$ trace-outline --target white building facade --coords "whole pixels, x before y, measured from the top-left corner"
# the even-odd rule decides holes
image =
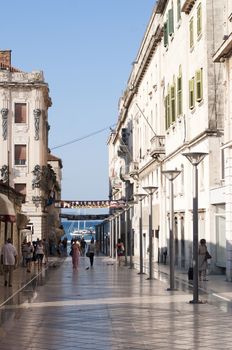
[[[42,71],[33,71],[29,73],[23,72],[11,66],[11,51],[7,50],[0,52],[0,105],[1,117],[0,132],[1,136],[0,141],[0,147],[1,149],[0,158],[1,180],[6,183],[17,191],[25,195],[25,202],[22,206],[22,212],[26,214],[30,220],[29,226],[33,231],[35,239],[47,236],[48,231],[46,206],[50,196],[50,192],[53,188],[57,180],[54,176],[54,172],[48,165],[48,133],[49,129],[48,118],[48,110],[51,105],[51,100],[48,85],[45,81]]]
[[[232,281],[232,124],[231,119],[232,97],[232,1],[227,1],[224,7],[224,24],[223,28],[224,30],[222,39],[213,58],[216,66],[220,67],[223,73],[223,78],[224,98],[222,101],[225,107],[224,120],[225,127],[224,140],[221,150],[225,160],[224,167],[225,195],[225,212],[222,217],[219,213],[219,218],[220,222],[224,221],[224,228],[226,244],[226,272],[228,281]]]
[[[129,200],[145,186],[152,185],[158,187],[158,191],[153,195],[153,244],[155,261],[162,261],[164,251],[169,248],[169,183],[162,174],[163,170],[177,169],[182,171],[174,182],[174,198],[175,230],[174,241],[176,266],[187,268],[192,262],[192,247],[193,173],[193,167],[182,154],[188,152],[204,152],[208,154],[198,167],[199,179],[199,238],[205,238],[212,256],[211,269],[217,272],[226,267],[225,250],[226,241],[222,223],[219,218],[224,217],[225,205],[225,191],[223,175],[223,160],[221,149],[224,139],[224,106],[222,102],[223,92],[223,75],[219,67],[214,64],[212,57],[223,36],[223,17],[225,1],[218,0],[212,1],[188,0],[184,1],[160,0],[155,6],[133,67],[124,95],[120,98],[118,123],[109,140],[110,156],[110,180],[112,168],[117,175],[119,171],[119,164],[124,163],[124,181],[117,194],[117,198],[124,197]],[[147,197],[143,202],[143,239],[145,258],[147,253],[149,228],[148,226],[149,201]],[[134,231],[134,255],[139,256],[139,205],[135,204],[132,224]]]

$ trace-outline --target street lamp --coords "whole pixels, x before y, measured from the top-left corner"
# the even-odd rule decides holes
[[[142,203],[143,199],[147,196],[146,194],[138,193],[139,194],[134,194],[134,197],[137,198],[138,198],[140,206],[139,226],[139,234],[140,252],[140,270],[139,274],[144,274],[143,269],[143,235],[142,231],[143,227],[142,218]]]
[[[201,301],[199,301],[198,280],[198,171],[197,167],[199,163],[203,160],[208,153],[202,152],[190,152],[188,153],[183,153],[182,155],[186,157],[190,162],[193,166],[194,170],[194,181],[195,187],[194,185],[193,202],[193,300],[189,302],[191,303],[201,303]]]
[[[153,260],[153,249],[152,224],[152,200],[153,194],[156,190],[157,192],[158,187],[152,186],[147,186],[142,188],[148,193],[149,197],[150,206],[149,217],[149,278],[147,279],[153,279],[153,275],[154,276],[152,264]]]
[[[169,238],[169,245],[170,265],[170,288],[167,289],[171,291],[176,289],[175,288],[174,283],[175,285],[174,267],[175,262],[174,249],[174,206],[173,185],[173,181],[180,173],[180,171],[176,170],[166,170],[161,173],[169,180],[170,186],[170,195],[169,193],[170,199],[170,209],[169,207],[170,213],[170,218],[169,229],[170,233]]]

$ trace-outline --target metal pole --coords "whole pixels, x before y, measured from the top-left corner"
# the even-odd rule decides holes
[[[116,261],[118,260],[118,256],[116,246],[117,248],[118,238],[118,215],[116,215],[115,218],[115,246],[114,244],[115,251],[115,255]]]
[[[125,213],[125,266],[129,265],[128,264],[128,258],[127,260],[128,252],[128,209],[126,209],[124,213]]]
[[[129,208],[130,214],[130,269],[134,268],[133,267],[133,235],[132,220],[132,216],[133,206],[130,206],[130,210]]]
[[[153,264],[153,245],[152,228],[152,195],[154,194],[150,193],[149,196],[150,204],[149,221],[149,279],[153,279],[153,275],[154,277],[152,262]]]
[[[174,228],[174,215],[173,192],[173,180],[169,180],[170,184],[170,243],[169,241],[170,248],[169,246],[170,252],[170,286],[169,290],[174,290],[174,262],[175,264],[174,257],[174,236],[173,232]]]
[[[138,200],[140,201],[140,211],[139,226],[139,230],[140,246],[140,274],[143,274],[143,242],[142,229],[143,225],[142,224],[142,199]]]
[[[193,198],[193,299],[192,303],[199,303],[198,281],[198,172],[197,165],[194,165],[194,176],[195,182]]]

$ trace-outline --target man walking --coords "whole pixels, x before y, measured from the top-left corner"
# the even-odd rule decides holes
[[[7,286],[8,283],[9,287],[12,287],[12,285],[13,271],[16,266],[17,262],[17,252],[15,248],[12,243],[12,241],[9,237],[7,240],[7,241],[2,248],[1,254],[1,258],[3,265],[3,269],[5,284],[3,285]]]

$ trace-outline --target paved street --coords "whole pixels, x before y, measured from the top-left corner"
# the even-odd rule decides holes
[[[193,305],[188,302],[192,299],[192,291],[188,289],[187,284],[180,281],[178,285],[178,291],[172,292],[167,291],[168,284],[162,274],[154,274],[162,280],[147,280],[147,275],[139,275],[137,270],[126,267],[118,267],[107,257],[96,257],[93,269],[86,270],[88,263],[88,258],[81,258],[80,268],[73,272],[70,257],[62,261],[55,263],[23,288],[16,271],[13,290],[3,286],[3,279],[1,275],[1,291],[4,291],[6,303],[2,302],[1,310],[0,349],[5,350],[41,349],[45,350],[82,349],[110,350],[127,349],[139,350],[170,349],[208,349],[212,350],[225,349],[231,349],[231,320],[232,314],[231,303],[222,298],[204,293],[200,295],[205,304]],[[232,289],[232,284],[227,284],[231,293]],[[224,277],[220,276],[222,282]],[[228,289],[227,296],[230,294]]]

